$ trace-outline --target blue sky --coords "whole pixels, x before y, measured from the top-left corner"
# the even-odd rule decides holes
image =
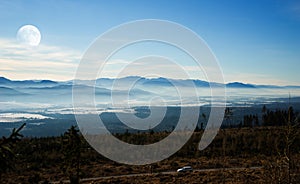
[[[0,20],[1,24],[0,35],[0,75],[13,79],[39,79],[46,78],[54,80],[68,80],[73,78],[78,64],[82,55],[89,46],[99,35],[113,27],[126,22],[143,19],[161,19],[176,22],[191,29],[204,39],[216,56],[222,68],[226,82],[235,81],[260,84],[300,85],[300,73],[298,68],[300,61],[300,1],[278,0],[258,0],[246,1],[230,0],[226,1],[222,0],[206,1],[202,0],[188,1],[173,0],[167,1],[156,0],[142,1],[138,0],[124,1],[57,1],[19,1],[1,0],[0,5]],[[42,36],[41,45],[37,48],[24,48],[17,43],[15,39],[17,30],[24,24],[33,24],[40,29]]]

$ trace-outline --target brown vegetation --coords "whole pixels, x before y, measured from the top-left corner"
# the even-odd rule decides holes
[[[92,148],[88,144],[78,133],[75,127],[71,127],[65,134],[60,137],[36,138],[23,138],[10,150],[18,157],[14,161],[14,169],[9,170],[1,180],[2,183],[47,183],[55,181],[70,181],[71,176],[76,176],[74,183],[80,178],[90,178],[99,177],[93,181],[89,180],[80,180],[84,183],[300,183],[300,139],[298,121],[291,108],[287,111],[265,111],[263,116],[265,125],[269,125],[272,118],[281,117],[284,123],[276,126],[253,126],[252,120],[258,119],[254,116],[247,116],[247,125],[243,128],[235,128],[221,129],[212,143],[205,150],[201,151],[197,150],[199,141],[203,132],[201,129],[195,132],[186,145],[175,154],[169,158],[160,162],[149,165],[141,166],[133,166],[116,163],[105,158],[99,154]],[[147,144],[159,141],[168,135],[169,132],[151,132],[147,133],[133,133],[115,134],[116,137],[126,142],[133,144]],[[186,165],[191,165],[196,171],[186,174],[179,174],[175,172],[165,174],[166,171],[175,171],[179,168]],[[146,173],[138,176],[121,176],[136,173]],[[106,177],[108,176],[120,176],[118,177]]]
[[[202,151],[197,150],[198,143],[201,137],[202,132],[195,132],[189,141],[184,147],[171,157],[158,163],[144,166],[132,166],[115,163],[101,156],[82,140],[80,163],[81,167],[80,177],[84,178],[108,176],[121,175],[137,173],[158,173],[166,171],[175,171],[180,167],[187,165],[191,165],[195,169],[220,168],[218,171],[194,172],[188,176],[177,176],[177,174],[165,175],[161,175],[154,174],[149,176],[99,180],[98,182],[117,182],[116,180],[126,183],[133,183],[138,181],[161,182],[165,183],[172,182],[176,179],[176,182],[184,181],[193,183],[202,182],[220,183],[217,181],[239,183],[247,182],[244,178],[252,178],[251,181],[273,183],[288,183],[288,175],[291,175],[291,182],[295,183],[300,181],[300,135],[294,136],[294,140],[290,147],[290,166],[284,153],[286,149],[285,141],[287,127],[258,127],[254,128],[240,128],[224,129],[220,130],[217,136],[211,145],[206,149]],[[13,151],[19,155],[15,165],[16,169],[6,174],[2,181],[4,183],[35,183],[45,181],[61,181],[69,179],[64,171],[65,163],[65,157],[62,150],[64,149],[62,143],[64,136],[61,137],[37,138],[25,138],[20,141]],[[143,143],[152,142],[160,139],[166,136],[167,132],[156,133],[122,134],[118,135],[119,138],[131,143],[138,141],[144,140]],[[260,170],[228,171],[222,168],[230,168],[241,167],[248,168],[253,166],[263,166]]]

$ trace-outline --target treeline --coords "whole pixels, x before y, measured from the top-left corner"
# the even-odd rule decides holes
[[[289,123],[294,124],[298,122],[299,121],[297,118],[298,113],[295,113],[293,107],[290,107],[286,110],[282,110],[278,109],[274,111],[267,109],[265,105],[262,109],[263,116],[262,117],[263,125],[266,126],[283,126],[288,124]]]
[[[233,122],[234,116],[233,109],[229,107],[228,106],[225,110],[224,121],[222,127],[223,128],[234,128],[249,127],[249,128],[261,126],[285,126],[289,124],[289,123],[293,125],[294,124],[299,123],[299,121],[298,117],[299,113],[294,111],[293,107],[290,106],[288,109],[279,109],[273,110],[267,109],[266,105],[265,104],[262,108],[262,109],[260,114],[249,114],[243,115],[243,117],[242,121],[238,122]]]

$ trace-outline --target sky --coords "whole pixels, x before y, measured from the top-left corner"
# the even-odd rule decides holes
[[[284,85],[300,85],[300,73],[298,68],[300,61],[300,1],[290,0],[253,0],[249,1],[231,0],[191,0],[187,1],[177,0],[129,0],[64,1],[54,0],[44,1],[0,0],[0,76],[15,80],[36,79],[47,79],[61,81],[73,79],[79,63],[83,55],[96,38],[112,28],[130,21],[146,19],[155,19],[171,21],[183,25],[197,34],[205,41],[216,57],[223,72],[225,82],[237,81],[246,83]],[[205,75],[194,66],[190,64],[189,58],[178,51],[171,52],[172,48],[165,46],[157,46],[157,43],[144,43],[124,50],[112,58],[111,62],[101,77],[113,77],[120,72],[120,63],[127,64],[131,62],[133,58],[140,57],[144,54],[169,56],[180,63],[185,70],[192,71],[191,77],[205,80]],[[16,34],[19,28],[27,23],[35,26],[41,31],[41,41],[39,46],[34,47],[24,46],[16,40]],[[154,61],[155,64],[147,62],[140,68],[136,65],[124,75],[140,75],[137,71],[146,70],[154,70],[164,76],[167,66],[161,68],[159,61]],[[176,71],[169,70],[167,77],[176,78]]]

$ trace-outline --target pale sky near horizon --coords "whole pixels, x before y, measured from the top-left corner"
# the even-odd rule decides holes
[[[192,30],[205,40],[217,58],[223,71],[226,82],[238,81],[246,83],[284,85],[300,85],[300,73],[298,68],[300,61],[300,1],[294,0],[256,0],[248,1],[230,0],[226,1],[222,0],[211,1],[207,0],[191,0],[187,1],[173,0],[168,1],[154,0],[148,0],[142,1],[138,0],[86,1],[61,1],[57,0],[41,1],[1,0],[0,5],[0,75],[14,80],[34,79],[69,80],[73,78],[80,59],[86,50],[97,37],[106,31],[121,24],[131,21],[145,19],[161,19],[176,22]],[[42,37],[39,47],[25,47],[16,41],[16,34],[19,28],[27,24],[32,24],[39,28]],[[185,58],[175,54],[184,66],[192,71],[193,67],[187,64]],[[111,77],[110,73],[115,73],[114,65],[109,65],[106,77]],[[119,63],[117,61],[124,61],[132,56],[122,58],[116,58],[116,69]],[[143,53],[143,47],[139,47],[138,52]],[[157,67],[150,64],[144,68]],[[133,70],[127,75],[135,75]],[[204,79],[200,75],[194,78]],[[176,76],[176,71],[169,76]]]

